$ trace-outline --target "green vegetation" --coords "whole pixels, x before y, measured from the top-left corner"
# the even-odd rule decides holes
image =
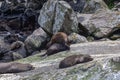
[[[112,9],[114,6],[114,0],[105,0],[105,1],[110,9]]]
[[[114,6],[114,0],[109,0],[108,8],[109,7],[111,10]]]

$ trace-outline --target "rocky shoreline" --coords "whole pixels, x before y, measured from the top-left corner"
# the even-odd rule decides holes
[[[119,78],[119,68],[120,57],[119,59],[120,53],[120,1],[118,0],[62,0],[1,0],[0,3],[0,62],[9,62],[13,61],[23,63],[28,63],[34,66],[36,69],[26,72],[19,73],[13,74],[0,74],[0,80],[6,80],[10,79],[15,80],[33,80],[33,79],[37,80],[39,79],[46,80],[50,79],[51,80],[91,80],[95,79],[99,80],[103,79],[104,80],[118,80]],[[41,58],[40,55],[46,52],[46,45],[50,40],[52,36],[59,32],[63,32],[67,34],[70,41],[71,42],[70,51],[64,51],[50,56],[45,58]],[[58,65],[60,61],[64,58],[76,54],[87,54],[91,55],[94,59],[93,61],[86,63],[77,65],[69,68],[62,69],[58,69]]]
[[[102,70],[100,75],[104,74],[105,73],[104,77],[103,75],[104,80],[109,80],[105,77],[106,75],[108,75],[108,78],[109,77],[113,77],[107,73],[106,72],[107,71],[111,71],[111,73],[117,73],[114,75],[113,80],[115,80],[115,75],[117,76],[120,74],[116,74],[119,73],[119,69],[118,69],[114,67],[119,67],[119,63],[117,62],[117,58],[119,58],[120,54],[120,42],[118,41],[103,41],[101,42],[93,42],[77,44],[71,45],[71,49],[70,51],[66,51],[58,53],[54,55],[48,57],[44,59],[42,58],[40,58],[40,56],[42,53],[37,54],[33,56],[31,56],[27,58],[19,60],[16,62],[25,63],[29,63],[35,67],[35,69],[30,71],[20,73],[12,74],[1,74],[0,76],[1,76],[0,80],[5,79],[5,80],[9,79],[18,80],[27,80],[40,79],[45,80],[50,78],[50,80],[62,78],[60,79],[64,80],[62,79],[67,79],[68,75],[71,79],[74,79],[74,77],[79,74],[79,76],[75,78],[75,80],[78,79],[76,78],[82,79],[86,78],[89,74],[91,70],[92,69],[96,69],[93,76],[95,77],[89,76],[90,78],[87,79],[87,80],[91,78],[94,79],[98,72],[99,73],[99,69],[98,70],[95,68],[99,68]],[[69,68],[61,69],[58,68],[59,64],[59,63],[63,58],[74,54],[91,54],[91,56],[95,59],[92,61],[87,63],[79,64],[75,66]],[[91,51],[97,50],[93,53],[92,54],[89,50],[87,51],[82,48],[89,49],[90,46]],[[110,60],[111,62],[112,58],[116,58],[115,62],[113,63],[109,62]],[[83,73],[84,77],[79,78],[81,71]],[[98,80],[100,80],[100,76],[98,76]],[[106,47],[110,49],[105,49]],[[103,49],[105,53],[102,52]],[[111,64],[113,65],[110,65]],[[117,66],[116,65],[117,63]],[[63,75],[65,76],[62,76]]]

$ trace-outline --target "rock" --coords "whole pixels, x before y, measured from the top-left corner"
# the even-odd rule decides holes
[[[101,38],[103,39],[99,39],[99,41],[110,41],[110,39],[106,38]]]
[[[102,0],[96,0],[98,1],[94,0],[65,0],[63,1],[67,1],[70,5],[74,11],[81,13],[88,13],[86,14],[90,13],[88,14],[93,13],[95,13],[97,10],[102,9],[106,9],[104,10],[108,9],[108,8],[104,1]]]
[[[79,34],[84,35],[86,37],[90,36],[90,34],[88,30],[87,30],[85,26],[88,22],[92,16],[94,14],[81,14],[83,13],[79,14],[78,12],[77,17],[79,24]]]
[[[0,40],[0,60],[4,55],[4,54],[10,51],[10,45],[5,43],[1,38]]]
[[[41,9],[43,5],[47,0],[28,0],[30,1],[26,2],[27,6],[27,8],[31,8],[36,10],[40,10]]]
[[[120,1],[119,3],[115,5],[115,7],[111,10],[116,11],[120,11]]]
[[[28,31],[32,31],[33,32],[37,27],[38,29],[38,24],[37,22],[39,13],[33,9],[29,8],[26,8],[25,2],[21,2],[17,1],[18,2],[12,0],[8,2],[4,1],[0,9],[1,9],[1,14],[0,19],[1,17],[0,24],[1,22],[0,26],[1,26],[6,29],[3,30],[6,30],[10,32],[11,33],[17,33],[21,31],[26,31],[24,30]],[[13,3],[15,2],[15,4]]]
[[[8,26],[13,30],[15,30],[20,29],[21,31],[21,25],[22,27],[20,16],[19,17],[8,21],[6,21],[7,26]]]
[[[76,15],[72,9],[71,8],[69,4],[64,1],[52,0],[48,0],[44,5],[41,10],[40,13],[38,20],[39,25],[47,32],[50,34],[53,34],[58,32],[58,31],[67,33],[68,34],[72,33],[70,32],[74,32],[78,33],[78,22],[76,16]]]
[[[113,57],[111,60],[114,62],[116,62],[120,63],[120,57]]]
[[[83,36],[76,33],[71,33],[68,37],[68,38],[70,42],[70,43],[74,44],[75,43],[79,43],[88,42],[86,38]]]
[[[90,36],[88,36],[87,39],[89,42],[95,41],[94,37]]]
[[[0,8],[2,5],[2,1],[5,1],[3,0],[1,1],[0,2]]]
[[[4,40],[5,42],[10,44],[17,41],[24,41],[24,37],[20,36],[22,35],[16,34],[10,34],[6,36],[5,35]]]
[[[11,15],[11,13],[17,15],[23,13],[25,9],[25,5],[23,3],[19,2],[16,1],[18,0],[10,0],[12,1],[5,0],[7,1],[3,1],[1,5],[0,10],[3,14],[4,16],[9,15]]]
[[[1,28],[0,26],[0,31],[7,31],[11,33],[15,33],[14,32],[8,25],[7,20],[3,19],[0,20],[0,24]]]
[[[87,2],[87,0],[65,0],[63,1],[67,1],[70,5],[74,11],[79,12],[81,13],[84,7]]]
[[[40,53],[40,51],[35,51],[30,55],[32,56]]]
[[[6,53],[5,52],[4,56],[3,56],[1,61],[4,62],[9,62],[14,61],[20,59],[24,58],[23,57],[23,56],[16,52],[10,51]]]
[[[21,30],[29,31],[33,31],[38,28],[38,22],[37,24],[38,17],[38,13],[33,9],[29,9],[29,8],[25,10],[23,15],[22,16],[22,23],[23,23],[21,28],[24,28]]]
[[[24,58],[24,56],[17,52],[13,52],[12,54],[12,58],[13,60],[12,61],[18,60]]]
[[[87,1],[82,11],[82,13],[90,13],[88,14],[93,13],[94,13],[98,10],[101,9],[108,10],[108,8],[104,1],[102,0],[87,0]]]
[[[10,11],[10,6],[12,6],[5,1],[2,1],[1,5],[0,10],[2,13],[7,14],[8,11]]]
[[[81,21],[79,19],[79,23],[80,21],[82,25],[88,30],[89,34],[93,35],[96,39],[103,38],[104,37],[106,37],[110,34],[108,33],[111,33],[112,29],[113,29],[119,26],[120,21],[119,17],[120,19],[120,13],[118,12],[114,12],[109,10],[103,11],[105,10],[99,10],[99,11],[92,15],[88,15],[90,16],[85,20]]]
[[[30,36],[28,36],[24,43],[25,43],[26,48],[29,54],[28,55],[32,54],[33,52],[39,50],[44,46],[45,46],[45,43],[47,39],[47,34],[40,28],[39,28],[33,32]]]
[[[93,15],[94,14],[77,14],[78,21],[84,26],[87,22],[88,24],[88,22],[91,18]]]

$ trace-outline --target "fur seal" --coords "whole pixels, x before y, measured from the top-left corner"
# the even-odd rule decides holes
[[[34,67],[33,66],[29,64],[24,64],[15,62],[12,62],[8,63],[0,63],[0,74],[7,73],[17,73],[27,71],[34,69]]]
[[[60,68],[65,68],[76,65],[77,64],[91,61],[94,59],[89,55],[85,55],[81,54],[79,55],[72,55],[67,57],[63,60],[60,62],[59,67]]]
[[[50,43],[49,41],[46,47],[49,48],[52,44],[57,43],[64,45],[70,49],[70,47],[68,37],[66,33],[62,32],[59,32],[54,35],[52,37],[50,41]]]
[[[62,44],[56,43],[55,43],[51,45],[48,49],[46,53],[40,56],[44,56],[47,55],[48,56],[56,53],[62,51],[68,50],[70,49],[66,46]]]
[[[17,42],[13,42],[11,45],[11,50],[15,50],[21,47],[22,46],[24,46],[24,43],[20,41],[15,41]]]
[[[20,41],[15,41],[17,42],[13,42],[10,47],[12,49],[10,50],[18,53],[22,56],[25,57],[27,56],[26,53],[25,44],[24,43]]]

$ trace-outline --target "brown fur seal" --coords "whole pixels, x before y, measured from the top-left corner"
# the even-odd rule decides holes
[[[67,34],[63,32],[59,32],[54,35],[52,37],[50,41],[47,45],[46,47],[49,48],[52,44],[57,43],[67,46],[70,50],[69,43],[69,42]]]
[[[46,53],[40,56],[44,56],[47,55],[48,56],[56,53],[62,51],[68,50],[70,49],[66,46],[62,44],[55,43],[51,45],[48,49]]]
[[[34,67],[33,66],[29,64],[24,64],[15,62],[12,62],[8,63],[0,63],[0,74],[7,73],[17,73],[27,71],[34,69]]]
[[[25,45],[24,44],[24,43],[20,41],[17,41],[11,44],[11,50],[15,50]]]
[[[13,51],[19,53],[22,57],[26,57],[26,53],[25,44],[24,43],[20,41],[15,41],[17,42],[13,42],[11,45],[11,51]]]
[[[60,62],[59,67],[60,68],[64,68],[72,66],[77,64],[86,62],[91,61],[94,59],[90,57],[92,56],[88,55],[84,55],[80,54],[81,55],[72,55],[67,57],[63,60]]]

